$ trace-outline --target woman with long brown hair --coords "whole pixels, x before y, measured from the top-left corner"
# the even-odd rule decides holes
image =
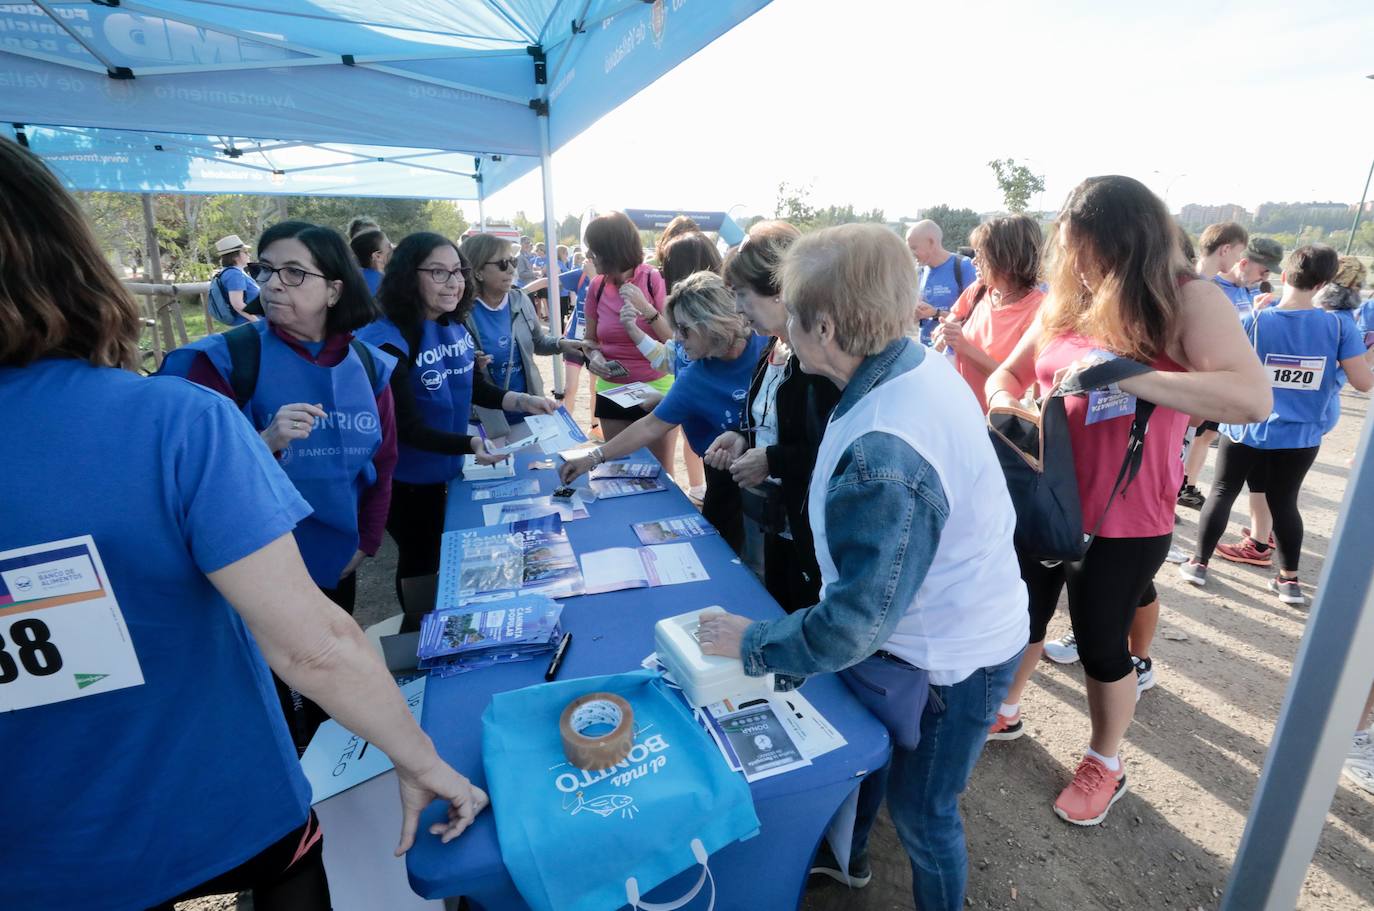
[[[101,907],[172,909],[172,901],[251,888],[258,909],[329,909],[318,821],[267,668],[396,761],[404,810],[401,852],[412,845],[420,813],[436,797],[449,803],[449,820],[429,827],[448,841],[486,805],[486,796],[440,759],[357,624],[322,594],[307,572],[291,531],[310,510],[233,401],[180,379],[139,377],[139,311],[106,261],[73,198],[35,156],[0,138],[0,415],[29,436],[7,435],[0,483],[0,741],[9,746],[4,766],[6,823],[24,835],[6,843],[0,908]],[[82,743],[102,744],[108,752],[94,763]]]
[[[1134,611],[1169,550],[1182,467],[1179,453],[1189,414],[1205,414],[1240,423],[1264,418],[1272,404],[1267,378],[1223,294],[1210,282],[1199,280],[1180,250],[1175,225],[1164,204],[1144,185],[1129,177],[1109,176],[1086,179],[1071,194],[1057,220],[1047,299],[1039,319],[986,384],[989,407],[1014,400],[1035,384],[1046,394],[1068,377],[1102,360],[1123,356],[1151,366],[1152,371],[1119,383],[1120,391],[1065,398],[1084,528],[1099,530],[1082,561],[1048,566],[1023,556],[1020,567],[1030,595],[1031,640],[991,736],[1011,740],[1022,732],[1018,699],[1043,650],[1046,626],[1066,585],[1071,619],[1085,673],[1091,730],[1087,753],[1053,808],[1061,818],[1078,825],[1097,825],[1126,788],[1126,775],[1117,753],[1136,706],[1135,668],[1127,644]],[[1135,395],[1158,406],[1150,417],[1139,475],[1112,501],[1113,486],[1130,435]]]

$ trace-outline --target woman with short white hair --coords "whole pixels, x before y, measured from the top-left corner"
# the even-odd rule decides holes
[[[816,673],[838,672],[893,733],[893,758],[862,785],[850,866],[843,872],[825,850],[813,869],[861,887],[870,879],[867,842],[885,793],[893,822],[911,860],[916,908],[955,911],[963,906],[968,859],[958,803],[1028,638],[1026,598],[1013,546],[1014,510],[976,398],[945,358],[904,336],[918,294],[909,254],[898,235],[878,225],[845,225],[804,236],[789,248],[779,269],[789,340],[803,370],[827,376],[843,391],[824,433],[810,484],[809,515],[823,582],[819,603],[779,619],[754,622],[735,615],[703,615],[699,637],[705,653],[740,658],[748,675],[777,674],[785,686]]]

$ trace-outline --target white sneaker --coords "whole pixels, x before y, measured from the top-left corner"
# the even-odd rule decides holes
[[[1179,565],[1178,570],[1180,576],[1186,581],[1198,586],[1206,585],[1207,575],[1207,565],[1196,562],[1190,557],[1185,562]]]
[[[1350,758],[1345,761],[1343,769],[1344,777],[1364,790],[1374,794],[1374,759],[1367,759],[1363,760]]]
[[[1074,635],[1071,633],[1057,640],[1051,640],[1044,643],[1044,655],[1056,663],[1069,664],[1079,661],[1079,654]]]
[[[1347,758],[1352,760],[1367,761],[1374,761],[1374,739],[1368,730],[1356,732],[1353,736],[1349,753]]]
[[[1166,557],[1166,562],[1173,564],[1181,564],[1185,563],[1190,555],[1186,550],[1172,544]]]
[[[1135,669],[1137,686],[1136,691],[1137,702],[1144,692],[1154,687],[1157,683],[1155,673],[1153,669],[1152,659],[1147,658],[1143,659],[1133,655],[1131,659]]]

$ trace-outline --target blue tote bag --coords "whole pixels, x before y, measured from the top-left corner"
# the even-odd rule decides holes
[[[715,745],[653,671],[638,672],[560,681],[495,695],[483,716],[483,759],[503,862],[526,903],[535,911],[609,911],[626,906],[641,908],[640,894],[695,866],[703,868],[694,888],[678,900],[658,907],[684,907],[709,885],[710,905],[715,905],[715,887],[708,856],[733,842],[756,835],[760,826],[744,778],[730,770]],[[566,761],[558,722],[567,703],[592,692],[614,693],[629,702],[634,716],[633,746],[627,759],[604,771],[584,771]]]

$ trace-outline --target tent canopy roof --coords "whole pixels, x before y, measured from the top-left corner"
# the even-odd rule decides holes
[[[268,144],[289,140],[340,150],[339,146],[405,148],[488,156],[474,171],[480,176],[480,191],[488,196],[535,167],[541,154],[541,114],[548,114],[548,152],[558,148],[629,97],[767,3],[763,0],[392,0],[382,5],[370,0],[111,0],[41,0],[0,7],[0,120],[28,125],[179,134],[200,146],[225,138],[232,149],[246,146],[249,137]],[[427,195],[472,196],[459,186]],[[128,140],[129,136],[97,136],[98,143]]]

